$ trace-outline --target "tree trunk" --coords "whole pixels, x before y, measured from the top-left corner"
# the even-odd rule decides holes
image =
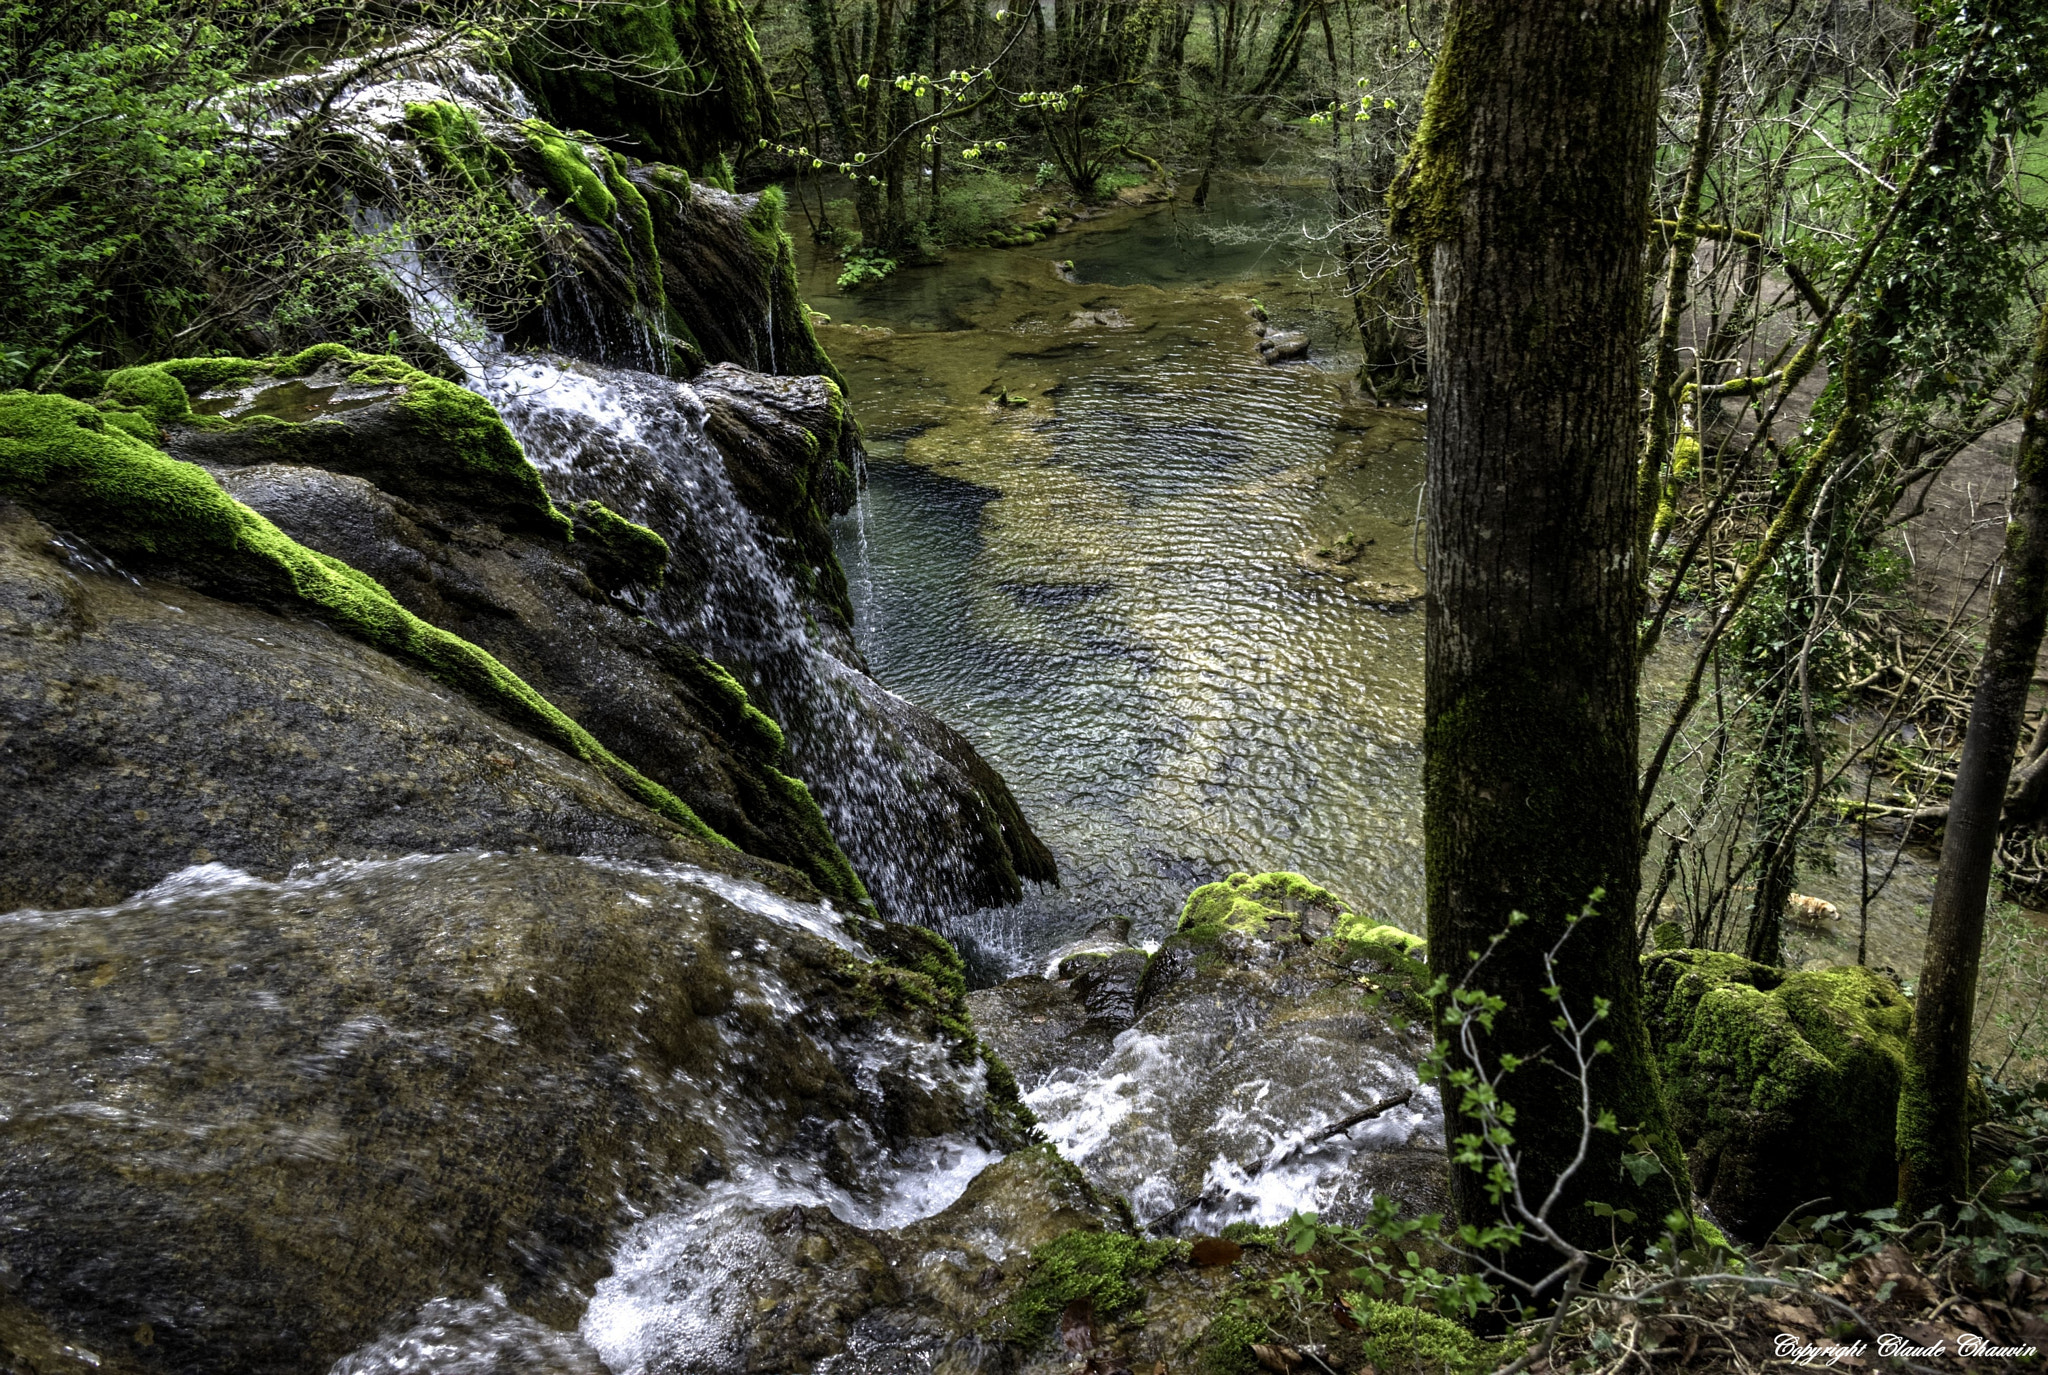
[[[2016,482],[2005,548],[2006,567],[1994,597],[1989,631],[1946,825],[1914,1018],[1912,1053],[1900,1118],[1901,1197],[1910,1214],[1948,1205],[1968,1192],[1968,1131],[1965,1098],[1985,910],[2003,803],[2048,614],[2048,308],[2037,327],[2026,416],[2015,462]]]
[[[1517,910],[1532,917],[1497,947],[1476,986],[1507,1000],[1482,1053],[1531,1057],[1557,1050],[1541,957],[1597,888],[1605,896],[1563,949],[1559,987],[1572,1010],[1583,1017],[1603,998],[1612,1008],[1601,1032],[1614,1048],[1592,1067],[1593,1104],[1620,1119],[1621,1134],[1598,1133],[1551,1220],[1581,1246],[1605,1244],[1610,1226],[1585,1207],[1596,1197],[1635,1210],[1635,1230],[1654,1232],[1685,1189],[1640,1014],[1632,913],[1638,887],[1636,567],[1639,342],[1645,314],[1642,267],[1666,15],[1662,0],[1453,0],[1419,131],[1390,196],[1396,232],[1415,244],[1428,295],[1429,395],[1425,767],[1426,898],[1431,969],[1454,984]],[[1581,1123],[1557,1105],[1568,1085],[1550,1064],[1525,1064],[1502,1089],[1525,1109],[1512,1126],[1528,1187],[1540,1198],[1577,1150]],[[1500,1220],[1476,1173],[1452,1170],[1458,1218],[1483,1226]],[[1636,1186],[1618,1164],[1634,1132],[1645,1132],[1667,1169]],[[1523,1252],[1512,1263],[1525,1279],[1552,1269],[1556,1254]],[[1448,1135],[1476,1130],[1447,1092]]]

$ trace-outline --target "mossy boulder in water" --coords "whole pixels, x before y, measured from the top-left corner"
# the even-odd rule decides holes
[[[1802,1204],[1824,1211],[1857,1211],[1889,1204],[1896,1197],[1896,1121],[1911,1024],[1911,1006],[1890,978],[1859,966],[1793,972],[1764,966],[1724,952],[1683,950],[1654,953],[1643,962],[1645,1011],[1675,1129],[1688,1154],[1695,1195],[1732,1234],[1760,1241]]]
[[[1420,1209],[1441,1205],[1447,1182],[1436,1090],[1418,1083],[1416,1069],[1430,1048],[1426,967],[1411,954],[1417,939],[1383,922],[1365,920],[1346,902],[1298,874],[1235,874],[1190,895],[1178,929],[1148,958],[1128,941],[1129,923],[1106,923],[1053,961],[1049,977],[1025,976],[968,995],[982,1036],[1018,1071],[1020,1087],[1044,1129],[1100,1187],[1127,1195],[1138,1218],[1194,1233],[1251,1218],[1272,1224],[1297,1207],[1343,1221],[1360,1218],[1376,1193],[1391,1194]],[[1362,1110],[1404,1094],[1377,1115],[1344,1123]],[[1129,1003],[1129,974],[1144,970]]]

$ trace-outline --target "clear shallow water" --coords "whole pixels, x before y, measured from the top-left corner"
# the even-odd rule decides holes
[[[1307,365],[1268,366],[1257,355],[1246,309],[1257,296],[1284,327],[1324,326],[1315,295],[1286,263],[1187,232],[1185,206],[1116,214],[1030,249],[965,252],[848,299],[831,287],[832,263],[806,264],[806,299],[834,318],[822,330],[872,442],[867,499],[837,530],[857,603],[857,636],[880,681],[961,727],[1005,777],[1060,862],[1064,884],[1013,909],[953,919],[950,934],[1021,964],[1107,913],[1134,917],[1143,933],[1163,932],[1190,888],[1234,870],[1297,869],[1404,927],[1420,920],[1421,616],[1384,605],[1421,580],[1409,553],[1423,443],[1419,416],[1358,406],[1345,392],[1350,361],[1327,353]],[[1314,554],[1348,532],[1369,545],[1343,572]]]

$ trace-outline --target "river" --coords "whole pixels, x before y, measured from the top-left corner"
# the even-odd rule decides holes
[[[1420,711],[1422,623],[1408,601],[1420,583],[1412,531],[1423,453],[1419,414],[1358,404],[1345,385],[1357,362],[1339,351],[1330,292],[1286,250],[1207,238],[1206,225],[1242,225],[1262,213],[1248,186],[1236,185],[1200,216],[1183,202],[1116,210],[1028,249],[959,251],[850,295],[833,286],[837,263],[808,257],[803,286],[870,439],[867,494],[836,531],[855,596],[858,638],[880,681],[961,726],[1007,779],[1059,862],[1064,883],[1012,909],[957,918],[949,930],[986,965],[1020,967],[1107,914],[1133,918],[1141,935],[1163,935],[1190,888],[1236,870],[1298,869],[1391,921],[1413,927],[1421,910]],[[1309,329],[1309,360],[1276,365],[1261,360],[1248,311],[1259,300],[1278,327]],[[1362,553],[1343,563],[1316,554],[1350,535]]]
[[[805,293],[869,437],[864,501],[835,531],[856,599],[858,641],[881,682],[961,727],[1004,776],[1059,861],[1063,882],[1010,909],[961,914],[946,925],[987,978],[1028,967],[1105,915],[1132,917],[1141,937],[1163,936],[1190,888],[1237,870],[1296,869],[1393,924],[1421,931],[1421,614],[1405,597],[1423,582],[1415,518],[1424,455],[1420,411],[1364,404],[1347,381],[1356,367],[1325,261],[1299,248],[1304,189],[1241,181],[1223,184],[1205,214],[1179,201],[1114,209],[1027,249],[965,249],[852,293],[836,288],[838,265],[798,234]],[[1916,975],[1933,865],[1908,851],[1893,884],[1871,908],[1869,961]],[[1787,933],[1793,965],[1854,962],[1859,856],[1838,843],[1832,867],[1803,871],[1801,890],[1835,901],[1843,920]],[[1311,336],[1308,360],[1272,366],[1258,355],[1250,310]],[[1658,729],[1691,647],[1670,645],[1645,675],[1646,722]],[[1651,847],[1644,884],[1655,885],[1661,846]]]

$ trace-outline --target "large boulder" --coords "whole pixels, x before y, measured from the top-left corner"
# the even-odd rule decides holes
[[[866,896],[804,787],[781,771],[782,736],[729,675],[678,639],[647,626],[624,593],[630,583],[658,584],[665,571],[662,540],[595,506],[562,513],[494,411],[475,394],[387,360],[324,346],[287,361],[197,360],[116,374],[96,407],[58,397],[0,397],[0,491],[119,561],[122,570],[164,577],[213,596],[320,620],[445,684],[510,725],[608,774],[628,795],[697,839],[793,866],[830,895],[857,904]],[[217,754],[209,738],[181,737],[165,751],[182,760],[183,798],[202,810],[241,768],[241,756]],[[105,808],[98,775],[122,764],[102,754],[98,766],[39,772],[57,813]],[[361,835],[331,828],[308,836],[313,855],[389,853],[386,827]],[[280,855],[262,846],[216,854],[270,873]],[[167,851],[136,877],[147,883],[188,861]],[[285,528],[223,489],[221,477],[265,507]],[[202,388],[195,412],[183,382]],[[155,443],[202,465],[170,459]],[[576,718],[596,718],[602,738]]]
[[[713,1196],[748,1200],[763,1216],[808,1203],[874,1225],[899,1225],[945,1205],[986,1161],[1019,1142],[1020,1118],[991,1092],[957,996],[957,969],[916,933],[899,934],[693,867],[538,855],[471,854],[343,863],[271,883],[211,865],[110,908],[16,913],[0,926],[0,958],[14,974],[0,1059],[0,1256],[9,1291],[0,1337],[20,1348],[40,1329],[118,1369],[311,1373],[409,1323],[432,1301],[498,1301],[539,1329],[573,1327],[608,1270],[631,1275],[636,1242],[615,1257],[622,1228],[675,1209],[696,1216]],[[873,955],[905,940],[942,978]]]
[[[1762,1241],[1797,1210],[1858,1211],[1890,1204],[1897,1195],[1896,1122],[1911,1025],[1911,1006],[1892,979],[1861,966],[1789,972],[1716,951],[1680,950],[1652,954],[1643,964],[1645,1012],[1675,1130],[1687,1153],[1695,1196],[1731,1234]]]
[[[1046,976],[1026,976],[968,995],[983,1037],[1010,1063],[1045,1132],[1098,1184],[1128,1196],[1138,1217],[1183,1232],[1211,1231],[1239,1221],[1276,1222],[1296,1208],[1356,1221],[1381,1192],[1419,1210],[1443,1205],[1447,1183],[1437,1091],[1418,1083],[1416,1069],[1430,1048],[1427,975],[1415,936],[1353,912],[1350,905],[1296,874],[1237,874],[1191,893],[1176,932],[1149,956],[1126,943],[1128,925],[1107,924],[1051,960]],[[1406,1102],[1342,1129],[1352,1115],[1407,1092]]]
[[[745,857],[702,839],[625,792],[602,766],[546,744],[423,670],[311,618],[282,616],[166,582],[119,575],[74,532],[60,533],[19,508],[0,501],[0,792],[0,908],[113,903],[189,865],[216,861],[275,876],[308,861],[449,849],[534,849],[746,867]],[[797,874],[753,860],[753,872],[803,893]]]

